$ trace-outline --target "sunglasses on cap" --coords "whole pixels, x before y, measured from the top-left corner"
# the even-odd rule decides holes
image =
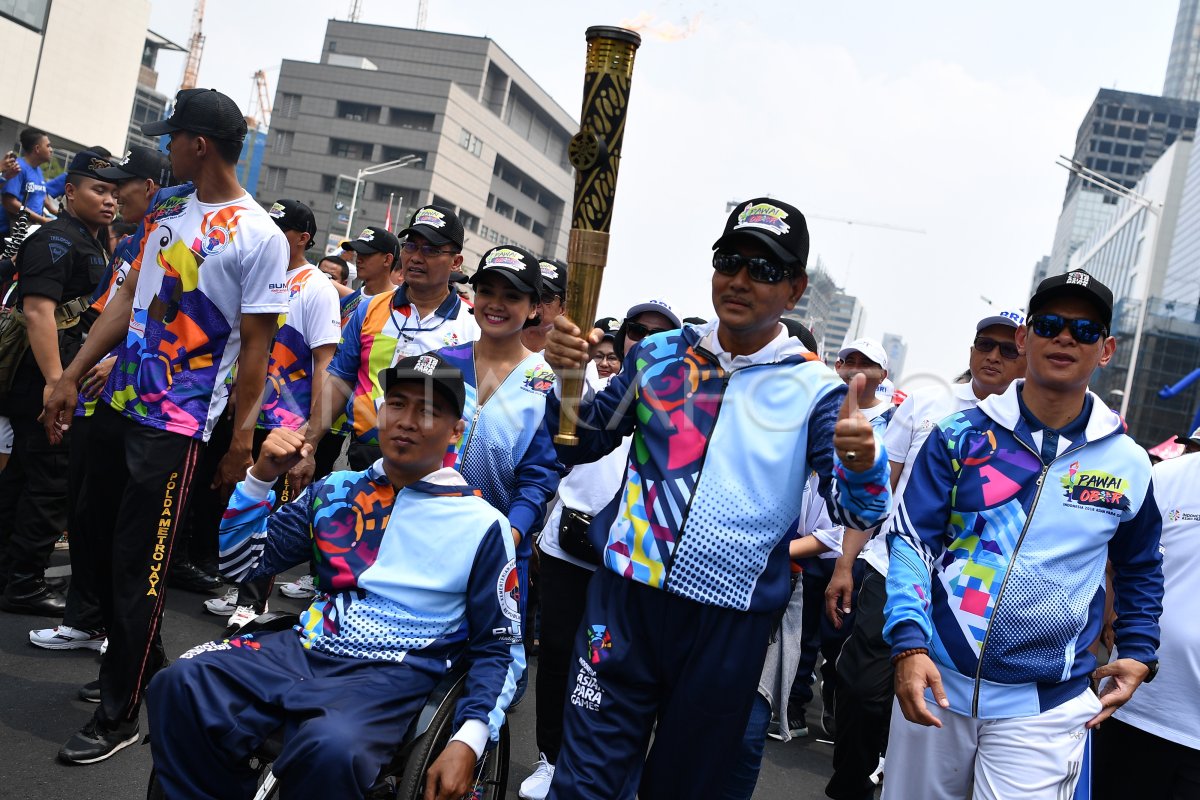
[[[764,258],[756,257],[747,257],[736,254],[722,253],[714,253],[713,266],[716,271],[724,275],[733,276],[739,273],[743,266],[747,268],[750,279],[757,282],[769,284],[776,284],[792,277],[793,271],[790,267],[786,267]]]
[[[625,320],[624,325],[627,339],[639,341],[647,336],[672,330],[672,328],[653,328],[640,323],[629,320]]]
[[[973,343],[973,348],[980,353],[991,353],[995,348],[999,347],[999,352],[1001,357],[1008,360],[1015,360],[1020,356],[1020,352],[1017,346],[1011,342],[999,341],[986,337],[977,337]]]
[[[1054,338],[1065,328],[1069,329],[1072,336],[1076,341],[1082,344],[1094,344],[1109,333],[1106,327],[1103,323],[1087,319],[1074,319],[1055,314],[1036,314],[1028,318],[1028,329],[1041,338]]]

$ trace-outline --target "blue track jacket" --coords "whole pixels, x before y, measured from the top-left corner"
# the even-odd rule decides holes
[[[1162,517],[1154,501],[1150,462],[1144,450],[1125,434],[1125,422],[1093,395],[1084,434],[1045,465],[1019,407],[1018,388],[1025,382],[1016,380],[1004,395],[988,397],[976,407],[949,416],[933,430],[914,463],[908,485],[887,530],[890,549],[885,634],[895,653],[924,646],[939,666],[952,711],[972,717],[994,719],[1036,715],[1082,693],[1097,662],[1088,650],[1104,622],[1106,559],[1112,559],[1117,620],[1114,630],[1122,657],[1153,661],[1158,642],[1163,582],[1159,544]]]
[[[612,451],[625,436],[634,434],[623,485],[609,505],[595,516],[588,533],[607,568],[629,579],[702,603],[748,611],[776,610],[785,606],[791,594],[787,536],[803,508],[803,490],[812,469],[821,476],[821,491],[836,522],[865,530],[883,519],[890,507],[887,455],[877,433],[875,465],[861,474],[845,470],[835,456],[831,437],[847,387],[833,371],[800,346],[780,353],[778,359],[724,371],[715,355],[700,346],[703,337],[715,330],[715,322],[700,328],[692,326],[647,337],[627,354],[621,373],[580,410],[579,446],[558,448],[560,460],[569,465],[594,461]],[[557,430],[560,404],[551,394],[545,419],[552,433]]]
[[[519,636],[515,555],[508,522],[453,470],[443,468],[395,493],[379,461],[363,472],[340,471],[312,484],[295,500],[271,513],[274,497],[269,485],[250,476],[236,486],[220,526],[220,572],[237,583],[272,575],[313,559],[318,595],[301,617],[299,631],[305,647],[344,657],[401,661],[440,675],[465,654],[469,664],[466,693],[457,710],[455,728],[472,719],[487,725],[490,738],[495,742],[526,660]]]

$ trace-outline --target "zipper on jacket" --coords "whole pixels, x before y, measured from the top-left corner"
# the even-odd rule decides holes
[[[485,404],[498,394],[501,388],[526,359],[521,359],[500,382],[486,400],[477,403],[472,419],[471,426],[466,439],[456,461],[456,468],[460,468],[465,461],[466,455],[476,429],[478,420]],[[476,389],[478,398],[478,382],[479,373],[476,361],[474,346],[472,346],[472,367],[476,376]]]
[[[981,678],[983,659],[993,622],[997,616],[1007,583],[1018,553],[1031,523],[1044,486],[1045,479],[1054,463],[1093,442],[1085,441],[1079,444],[1072,446],[1043,466],[1036,483],[1037,487],[1034,499],[1010,559],[1009,565],[997,596],[978,655],[972,704],[972,716],[977,718],[981,683]],[[1040,461],[1040,454],[1014,434],[1013,438]],[[1100,441],[1106,437],[1101,437]]]

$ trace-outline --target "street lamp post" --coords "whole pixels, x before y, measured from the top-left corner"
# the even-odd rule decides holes
[[[1150,276],[1154,268],[1157,241],[1162,222],[1161,211],[1162,205],[1088,168],[1082,163],[1061,155],[1058,164],[1090,184],[1140,206],[1155,216],[1156,220],[1154,234],[1147,251],[1147,269],[1145,277],[1143,296],[1138,313],[1130,359],[1121,396],[1120,416],[1126,417],[1132,394],[1132,385],[1141,347],[1146,319],[1151,298],[1150,293],[1151,289]]]
[[[423,160],[419,156],[411,154],[392,161],[366,167],[357,171],[346,226],[345,238],[350,239],[353,221],[356,210],[357,196],[364,177],[381,173],[394,169],[410,166]]]

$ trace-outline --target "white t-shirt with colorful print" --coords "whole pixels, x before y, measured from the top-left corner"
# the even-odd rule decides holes
[[[283,427],[296,430],[308,420],[312,403],[313,350],[324,345],[336,345],[342,336],[338,293],[325,274],[312,265],[304,265],[287,273],[289,311],[281,319],[271,350],[264,396],[257,427],[267,429]]]
[[[287,240],[271,218],[249,195],[221,204],[201,203],[194,192],[165,199],[147,213],[141,251],[132,266],[139,274],[126,341],[117,348],[118,359],[102,396],[115,410],[138,423],[206,441],[229,396],[226,379],[240,352],[240,314],[284,314],[288,311],[286,271],[289,258]]]

